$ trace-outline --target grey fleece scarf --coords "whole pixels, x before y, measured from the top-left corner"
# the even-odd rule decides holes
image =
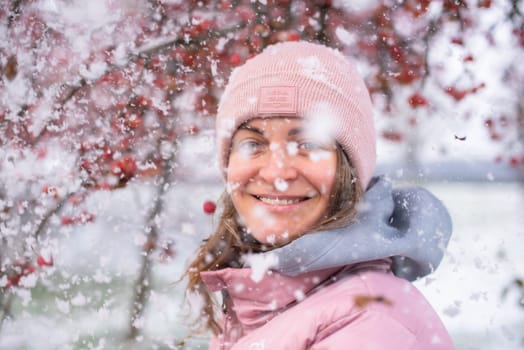
[[[356,221],[347,227],[326,231],[315,232],[303,236],[284,246],[266,253],[262,253],[264,259],[270,259],[277,264],[271,268],[286,275],[294,276],[304,273],[362,262],[392,257],[393,263],[392,268],[395,275],[411,281],[424,276],[434,271],[441,261],[451,235],[452,227],[451,219],[446,209],[438,199],[425,189],[415,188],[392,189],[391,183],[387,178],[374,178],[361,203]]]

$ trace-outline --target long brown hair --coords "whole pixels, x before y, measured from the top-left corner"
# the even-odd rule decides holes
[[[217,306],[202,280],[200,276],[200,272],[217,270],[228,267],[241,268],[240,258],[243,254],[270,250],[271,248],[255,241],[237,221],[237,214],[229,194],[224,191],[218,203],[222,209],[217,227],[212,235],[204,241],[198,250],[196,258],[192,261],[185,273],[188,278],[187,292],[197,294],[203,298],[204,304],[202,312],[204,329],[209,329],[216,334],[220,333],[221,329],[215,317],[215,310]],[[323,219],[307,232],[339,228],[347,225],[354,219],[356,212],[356,204],[360,199],[363,192],[358,183],[355,171],[343,150],[337,144],[337,166],[335,182],[331,194],[330,204]]]

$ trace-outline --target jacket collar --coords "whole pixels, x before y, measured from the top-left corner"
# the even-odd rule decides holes
[[[258,327],[272,319],[276,314],[300,301],[308,295],[314,293],[317,289],[330,283],[344,276],[365,270],[390,272],[391,259],[383,259],[341,267],[331,268],[307,273],[296,276],[288,276],[272,270],[268,270],[260,277],[254,274],[254,270],[250,268],[227,268],[215,271],[209,271],[201,272],[201,276],[208,289],[213,292],[222,291],[229,299],[224,302],[235,314],[237,322],[241,324],[242,332],[247,332]]]

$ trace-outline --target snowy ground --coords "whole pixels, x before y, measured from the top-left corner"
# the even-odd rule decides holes
[[[524,307],[518,307],[518,295],[515,290],[503,301],[500,296],[504,286],[510,283],[515,276],[524,277],[524,256],[523,252],[524,232],[524,218],[521,213],[524,203],[524,188],[512,183],[453,183],[449,184],[436,184],[429,186],[447,205],[454,221],[454,234],[449,246],[447,255],[437,272],[416,284],[420,288],[443,318],[459,349],[524,349]]]
[[[143,323],[144,336],[137,345],[126,344],[121,340],[126,333],[132,284],[138,268],[138,244],[142,241],[141,224],[145,205],[150,201],[148,188],[124,190],[116,194],[101,193],[91,199],[90,206],[97,215],[96,222],[64,234],[56,251],[56,273],[27,295],[22,294],[14,303],[15,319],[5,324],[0,333],[0,349],[206,349],[206,336],[190,338],[183,347],[175,345],[187,334],[187,312],[181,311],[183,283],[175,283],[201,238],[208,234],[214,219],[201,211],[202,201],[219,197],[220,188],[212,185],[193,186],[178,186],[170,195],[166,213],[161,219],[164,235],[175,240],[176,256],[173,260],[157,264],[154,273],[153,291]],[[454,221],[454,234],[444,261],[436,273],[416,283],[441,316],[460,350],[524,349],[524,308],[518,307],[518,295],[515,291],[502,301],[501,290],[517,275],[524,276],[524,256],[522,252],[524,237],[524,219],[521,213],[524,206],[524,189],[517,184],[488,182],[466,183],[429,183],[426,185],[447,204]]]

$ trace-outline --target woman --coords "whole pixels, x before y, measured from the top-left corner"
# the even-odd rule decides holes
[[[372,178],[375,165],[375,137],[371,102],[366,88],[353,65],[338,51],[320,45],[304,42],[289,42],[271,46],[234,71],[219,104],[217,119],[217,142],[220,165],[227,183],[226,191],[222,197],[222,210],[216,230],[202,246],[188,270],[190,292],[202,297],[205,325],[214,332],[210,349],[454,349],[449,335],[431,306],[409,281],[429,273],[439,264],[451,233],[451,222],[446,210],[436,198],[423,189],[393,190],[386,178]],[[212,299],[213,292],[221,292],[222,310],[218,310]]]

